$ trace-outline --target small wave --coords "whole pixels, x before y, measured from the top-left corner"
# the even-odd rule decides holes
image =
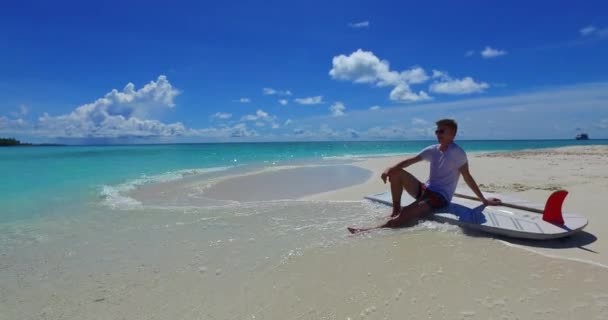
[[[462,228],[456,225],[445,223],[443,223],[431,220],[425,220],[420,222],[416,225],[412,227],[412,230],[426,230],[443,232],[462,233]]]
[[[348,154],[337,156],[325,156],[321,158],[324,160],[363,160],[373,158],[391,157],[404,155],[404,153],[400,152],[402,153],[392,153],[370,154]]]
[[[511,243],[507,241],[501,240],[497,240],[501,243],[509,247],[517,248],[543,256],[548,258],[579,262],[603,268],[608,269],[608,265],[605,265],[601,263],[591,260],[581,259],[583,258],[570,257],[542,252],[541,250],[537,250],[520,245]]]
[[[358,160],[363,159],[366,157],[363,155],[355,155],[347,154],[349,155],[333,156],[325,156],[321,158],[324,160]]]
[[[113,209],[120,209],[127,210],[141,208],[142,206],[141,202],[138,201],[121,193],[122,192],[126,192],[136,187],[127,185],[111,186],[103,185],[100,193],[102,200],[103,198],[102,204],[107,206]]]
[[[126,193],[137,188],[137,187],[153,183],[158,183],[174,181],[195,175],[225,171],[233,167],[214,167],[212,168],[205,168],[187,169],[172,171],[156,175],[143,175],[139,178],[134,179],[118,185],[101,185],[100,197],[103,199],[102,204],[114,209],[118,209],[129,210],[143,207],[142,203],[124,194]]]

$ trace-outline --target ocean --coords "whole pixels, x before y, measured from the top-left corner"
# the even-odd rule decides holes
[[[88,204],[101,202],[116,191],[114,187],[124,187],[181,178],[185,175],[228,169],[238,167],[284,165],[297,162],[315,161],[320,162],[335,159],[346,159],[353,157],[407,154],[416,153],[434,141],[384,141],[380,142],[307,142],[192,144],[96,146],[24,147],[0,148],[0,175],[2,179],[0,186],[0,223],[60,213],[71,214],[74,210],[64,210],[78,204]],[[502,141],[457,141],[468,152],[480,152],[546,148],[581,145],[608,144],[608,140],[506,140]]]

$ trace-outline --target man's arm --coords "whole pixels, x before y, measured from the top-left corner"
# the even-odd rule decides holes
[[[384,182],[385,184],[386,182],[388,177],[393,170],[397,170],[405,168],[418,162],[422,161],[422,157],[419,155],[412,157],[404,160],[388,168],[382,173],[381,178]]]
[[[459,169],[466,183],[469,187],[483,203],[485,205],[496,205],[500,204],[500,200],[495,198],[486,199],[483,195],[476,182],[470,173],[468,163],[466,163],[459,168]]]
[[[393,169],[402,169],[421,161],[422,161],[422,157],[419,155],[417,155],[417,156],[406,159],[398,163],[392,167],[390,168]]]

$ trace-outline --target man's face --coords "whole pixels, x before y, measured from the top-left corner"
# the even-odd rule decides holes
[[[435,132],[437,139],[440,144],[445,143],[451,142],[454,140],[455,134],[454,130],[451,128],[447,126],[441,125],[442,126],[438,126]]]

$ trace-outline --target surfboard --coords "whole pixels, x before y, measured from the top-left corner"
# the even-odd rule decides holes
[[[543,240],[565,237],[580,231],[588,224],[588,220],[583,216],[573,213],[561,213],[561,207],[567,193],[566,191],[557,191],[550,196],[544,208],[540,205],[502,195],[485,193],[485,195],[501,199],[506,206],[485,206],[473,196],[457,189],[458,196],[455,195],[448,206],[433,211],[430,218],[440,222],[454,224],[466,228],[516,238]],[[384,192],[364,197],[370,200],[392,206],[392,198],[390,192]],[[405,191],[401,200],[401,204],[409,204],[415,200]]]

